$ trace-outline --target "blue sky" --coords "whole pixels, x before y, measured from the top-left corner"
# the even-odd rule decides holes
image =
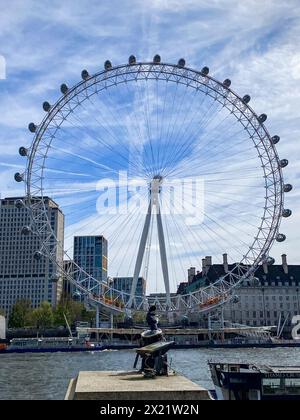
[[[158,52],[164,61],[175,63],[182,57],[186,59],[188,66],[201,69],[205,65],[210,67],[212,75],[222,80],[228,77],[232,80],[232,88],[242,95],[248,93],[252,96],[252,105],[258,113],[268,113],[267,126],[270,132],[282,136],[278,149],[281,157],[290,159],[290,165],[284,172],[286,181],[294,184],[294,191],[286,197],[286,207],[294,210],[293,218],[283,222],[281,230],[289,236],[286,243],[275,246],[272,253],[279,261],[281,253],[288,253],[290,263],[300,263],[298,250],[300,235],[300,194],[297,188],[300,176],[299,122],[300,112],[300,4],[298,0],[270,0],[266,1],[256,0],[241,1],[235,0],[147,0],[51,1],[12,0],[8,3],[0,0],[1,9],[0,22],[0,53],[6,61],[6,80],[0,80],[0,196],[23,194],[22,188],[12,180],[17,168],[24,166],[24,161],[18,155],[18,147],[30,145],[32,137],[27,129],[28,122],[40,122],[44,115],[41,105],[45,99],[52,103],[59,98],[59,85],[65,81],[70,86],[79,81],[82,69],[87,68],[92,73],[102,69],[105,60],[110,59],[114,64],[126,63],[130,54],[135,54],[139,60],[148,61]]]

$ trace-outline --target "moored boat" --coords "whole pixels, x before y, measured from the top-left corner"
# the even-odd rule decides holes
[[[2,352],[7,353],[36,353],[59,352],[69,352],[96,351],[103,350],[103,346],[92,343],[86,338],[63,337],[63,338],[58,337],[54,338],[16,338],[11,340],[10,343]]]
[[[253,364],[241,363],[223,363],[209,362],[211,374],[218,400],[300,400],[300,366],[289,367],[279,366],[265,366]]]

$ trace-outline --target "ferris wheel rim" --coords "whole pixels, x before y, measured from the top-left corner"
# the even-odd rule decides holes
[[[253,273],[260,262],[268,256],[268,251],[274,242],[279,231],[284,203],[283,184],[283,175],[275,145],[272,142],[271,137],[264,124],[260,122],[258,116],[248,103],[244,103],[242,98],[227,86],[207,74],[205,75],[198,71],[187,67],[180,67],[174,64],[146,62],[122,65],[103,70],[78,83],[65,94],[54,104],[46,115],[39,127],[34,137],[30,150],[30,154],[28,158],[26,172],[26,194],[29,200],[37,195],[32,195],[32,177],[34,160],[39,146],[44,134],[56,115],[73,99],[92,86],[105,80],[107,81],[117,76],[142,73],[152,75],[146,79],[166,80],[157,78],[157,73],[171,76],[174,75],[185,81],[189,80],[189,83],[196,82],[210,89],[227,103],[229,94],[234,98],[235,103],[228,101],[233,107],[244,115],[249,124],[253,124],[253,130],[257,133],[259,129],[262,135],[258,135],[260,142],[268,157],[268,162],[272,169],[273,183],[274,190],[273,213],[271,226],[268,227],[268,235],[265,239],[260,253],[246,275],[240,277],[238,281],[232,283],[231,287],[227,283],[227,281],[232,273],[236,270],[243,270],[243,262],[247,262],[247,258],[248,254],[257,242],[263,241],[263,238],[255,238],[254,242],[247,253],[240,262],[235,265],[234,269],[211,285],[204,288],[201,292],[211,291],[219,285],[225,289],[225,285],[227,284],[227,293],[230,288],[234,288],[245,278]],[[265,209],[261,224],[258,230],[262,232],[268,207],[269,198],[266,193]],[[209,83],[215,84],[219,88],[219,93],[211,87]],[[45,206],[42,184],[40,190],[43,205]],[[181,298],[189,298],[191,294],[183,294]],[[134,78],[119,83],[124,83],[135,80]],[[195,78],[195,80],[187,76],[193,74]],[[196,296],[199,291],[199,289],[192,294]],[[264,143],[263,139],[267,139],[268,145]],[[266,176],[266,169],[263,165],[263,170]],[[265,186],[268,192],[271,186]],[[274,153],[271,159],[269,153]],[[97,82],[97,78],[104,78]],[[171,79],[166,81],[175,82]],[[176,83],[181,83],[178,79]],[[116,83],[109,86],[118,85]],[[244,114],[248,112],[248,117]],[[80,92],[76,91],[81,88]],[[267,152],[267,145],[269,148]]]

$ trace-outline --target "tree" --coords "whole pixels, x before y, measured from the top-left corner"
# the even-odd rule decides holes
[[[0,316],[5,316],[5,311],[4,310],[0,308]]]
[[[37,328],[43,328],[52,327],[54,319],[53,314],[52,308],[49,302],[43,302],[40,307],[34,310],[32,314],[32,319],[34,323]]]
[[[28,300],[18,300],[12,308],[12,311],[9,320],[9,328],[24,328],[27,324],[29,319],[32,311],[31,306],[31,302]]]
[[[79,321],[91,322],[95,317],[95,311],[87,311],[83,303],[81,302],[77,302],[69,298],[63,298],[57,306],[54,312],[54,324],[57,326],[61,326],[66,324],[64,314],[68,320],[69,326]]]

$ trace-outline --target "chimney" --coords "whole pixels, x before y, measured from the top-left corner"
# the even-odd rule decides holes
[[[288,274],[289,269],[288,271],[288,269],[287,256],[288,255],[284,254],[282,256],[282,261],[283,269],[285,274]]]
[[[264,274],[268,274],[269,269],[268,271],[268,265],[266,261],[264,261],[263,266],[263,268]]]
[[[211,267],[212,265],[212,257],[210,256],[206,256],[206,265],[207,267]]]
[[[189,284],[193,282],[191,281],[193,281],[196,274],[196,268],[194,267],[190,267],[192,268],[188,269],[188,282]]]
[[[205,275],[206,275],[206,269],[207,271],[206,264],[206,258],[205,258],[203,259],[202,260],[202,274]]]
[[[228,264],[228,254],[226,253],[224,254],[223,255],[223,260],[224,272],[227,273],[228,273],[229,269]]]

